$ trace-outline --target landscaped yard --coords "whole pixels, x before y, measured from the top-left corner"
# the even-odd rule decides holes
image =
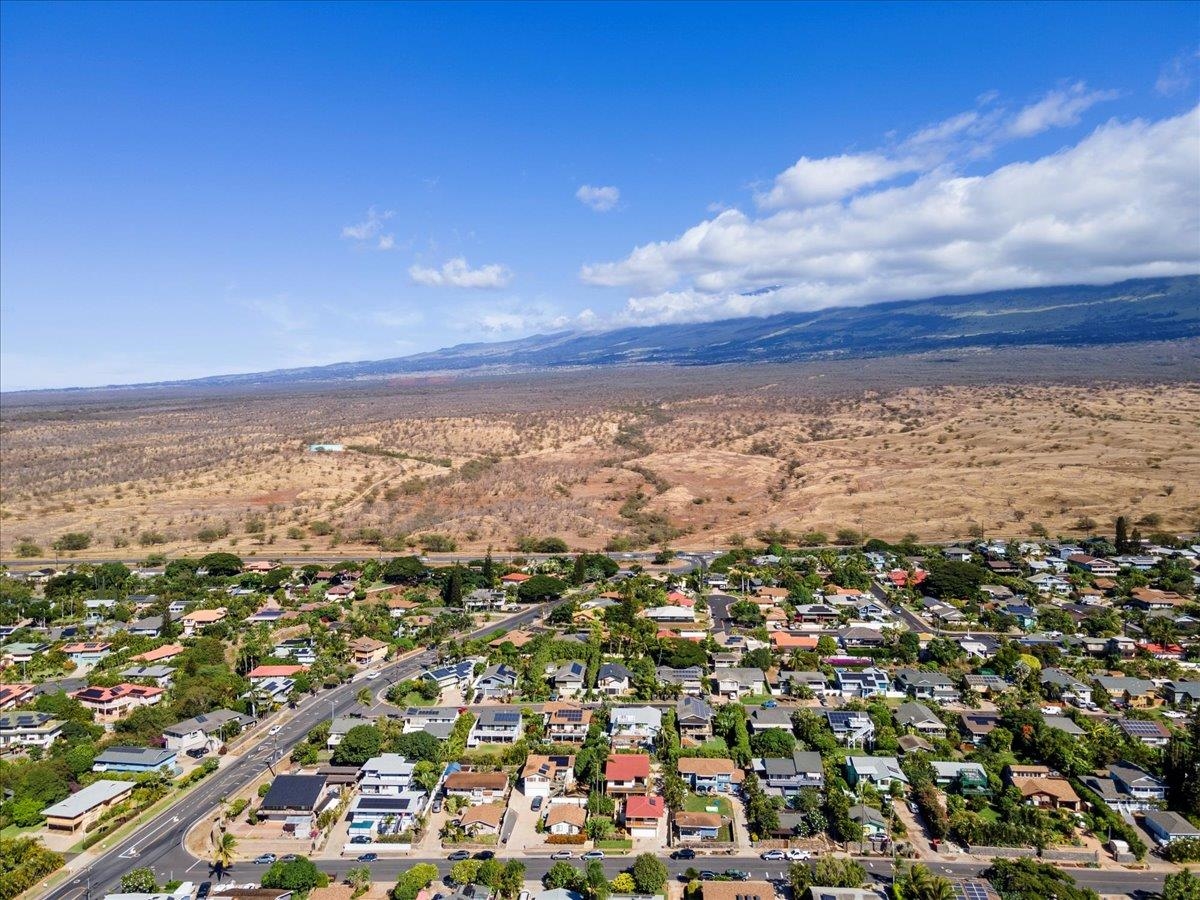
[[[720,842],[728,843],[733,841],[732,827],[733,809],[731,800],[727,797],[719,795],[708,795],[690,794],[686,797],[683,809],[690,812],[713,812],[712,807],[717,807],[716,812],[727,819],[727,823],[723,825],[718,832],[716,840]]]

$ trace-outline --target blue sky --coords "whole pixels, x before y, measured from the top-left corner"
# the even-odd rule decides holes
[[[0,13],[0,384],[5,390],[157,380],[402,355],[465,341],[505,339],[553,329],[701,319],[976,289],[1200,270],[1200,136],[1196,114],[1200,4],[1142,2],[1135,4],[466,5],[4,4]]]

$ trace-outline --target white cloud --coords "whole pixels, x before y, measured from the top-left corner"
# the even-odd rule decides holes
[[[365,220],[356,224],[344,226],[341,231],[341,238],[363,245],[373,244],[376,249],[383,250],[391,250],[395,245],[394,235],[387,233],[383,233],[384,224],[396,215],[390,210],[378,210],[373,206],[368,209]]]
[[[1169,96],[1179,93],[1191,86],[1196,72],[1197,62],[1200,58],[1200,48],[1179,55],[1162,66],[1154,88],[1160,95]]]
[[[410,266],[409,273],[413,281],[424,286],[481,289],[494,289],[503,288],[511,282],[513,276],[508,268],[500,264],[488,264],[472,270],[464,257],[456,257],[445,262],[440,269],[416,265]]]
[[[636,291],[618,320],[644,323],[708,319],[1002,288],[1076,282],[1100,283],[1141,276],[1180,274],[1200,269],[1200,108],[1157,122],[1107,122],[1072,147],[1031,161],[1012,163],[980,175],[964,176],[948,165],[935,167],[909,184],[872,188],[841,202],[780,210],[758,218],[733,208],[699,223],[674,239],[637,247],[623,260],[584,266],[581,277],[590,284],[628,287]],[[1062,113],[1041,115],[1040,121],[1064,121]]]
[[[1119,95],[1117,91],[1089,90],[1084,82],[1077,82],[1067,87],[1052,91],[1041,99],[1021,109],[1009,126],[1009,132],[1016,137],[1026,137],[1035,135],[1055,127],[1065,127],[1077,124],[1083,113],[1100,102],[1114,99]]]
[[[917,163],[889,158],[879,153],[865,153],[813,159],[804,156],[777,177],[769,192],[756,194],[755,199],[760,207],[771,209],[794,207],[839,200],[854,193],[860,189],[917,169]]]
[[[606,212],[615,208],[620,199],[620,190],[614,186],[594,186],[585,184],[579,187],[575,195],[578,200],[593,210],[599,212]]]

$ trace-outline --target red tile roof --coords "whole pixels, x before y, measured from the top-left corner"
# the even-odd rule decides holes
[[[299,665],[261,665],[256,667],[247,673],[247,677],[252,679],[257,678],[288,677],[307,670],[307,666]]]
[[[664,802],[662,797],[645,795],[635,795],[629,797],[626,802],[625,811],[626,818],[645,819],[658,819],[662,817],[664,812]]]
[[[650,773],[650,760],[647,754],[616,754],[609,757],[606,766],[605,773],[607,781],[629,781],[639,778],[648,778]]]

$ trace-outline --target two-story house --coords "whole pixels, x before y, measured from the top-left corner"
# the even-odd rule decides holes
[[[474,747],[484,744],[506,744],[515,743],[523,734],[523,723],[520,708],[513,706],[494,706],[481,709],[468,735],[467,746]]]
[[[665,666],[658,666],[656,670],[656,681],[661,685],[678,685],[681,694],[698,697],[704,693],[704,672],[700,667],[696,666],[681,668],[676,668]]]
[[[805,788],[823,789],[825,784],[824,770],[820,752],[810,751],[795,751],[791,757],[754,759],[753,765],[765,789],[770,793],[782,795],[794,794]]]
[[[918,700],[928,700],[940,703],[953,702],[959,700],[959,688],[949,676],[939,672],[906,668],[895,671],[895,681],[897,689]]]
[[[873,721],[866,711],[858,710],[826,710],[824,714],[830,729],[841,745],[853,748],[869,748],[873,745],[875,737],[875,727]]]
[[[712,738],[713,710],[707,702],[696,697],[686,696],[679,699],[676,704],[676,718],[682,744],[700,744]]]
[[[678,772],[694,793],[709,793],[713,792],[726,793],[742,782],[744,772],[729,758],[703,758],[683,757],[678,760]]]
[[[552,743],[581,743],[586,736],[593,718],[593,711],[574,703],[560,701],[546,703],[543,708],[545,738]]]
[[[662,711],[655,707],[646,706],[642,707],[618,707],[611,710],[609,716],[609,733],[612,746],[617,748],[648,747],[652,746],[662,728]]]
[[[580,660],[568,660],[562,664],[550,674],[550,679],[558,697],[575,697],[581,695],[585,689],[585,680],[587,669],[586,663]]]
[[[834,670],[835,683],[838,693],[847,698],[872,698],[886,696],[891,686],[891,678],[884,670],[874,667],[868,667],[863,669],[854,669],[838,668]]]
[[[650,787],[650,757],[643,753],[633,753],[631,754],[611,754],[606,762],[605,773],[606,791],[610,794],[646,794]]]
[[[506,663],[498,663],[487,667],[475,682],[475,691],[477,699],[483,700],[509,699],[515,692],[519,676],[516,670]]]
[[[608,696],[619,696],[627,694],[631,691],[633,675],[629,669],[620,663],[604,662],[599,668],[596,687],[597,691]]]
[[[766,677],[763,669],[753,668],[728,668],[721,669],[714,673],[713,679],[716,694],[727,700],[737,700],[750,695],[762,695],[766,693]]]
[[[574,784],[574,773],[575,757],[571,755],[547,755],[529,754],[521,772],[523,793],[529,798],[538,797],[548,798],[552,794],[569,790]]]

